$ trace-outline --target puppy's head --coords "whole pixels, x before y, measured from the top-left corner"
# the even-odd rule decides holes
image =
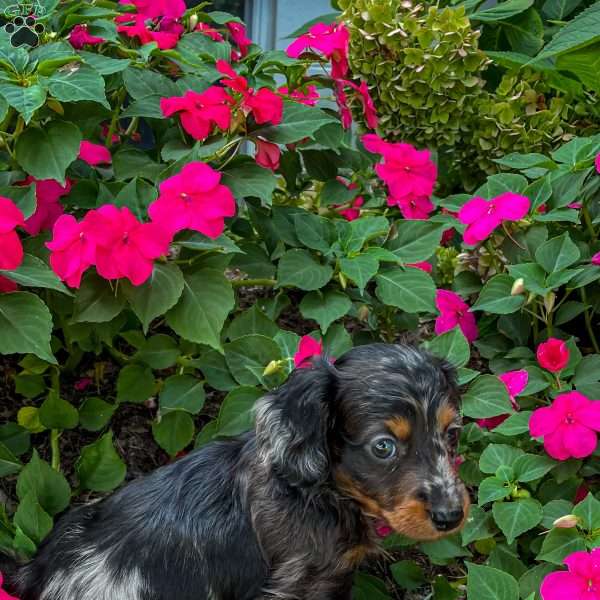
[[[385,521],[396,531],[414,539],[433,540],[458,530],[463,524],[468,510],[469,498],[455,467],[456,451],[460,430],[457,387],[453,368],[423,351],[407,346],[375,344],[355,348],[336,361],[335,367],[324,361],[316,361],[312,367],[295,371],[285,385],[259,403],[257,414],[257,440],[260,458],[277,473],[295,486],[312,486],[333,480],[340,491],[355,500],[366,515]]]

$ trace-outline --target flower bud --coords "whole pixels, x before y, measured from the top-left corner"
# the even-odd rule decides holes
[[[194,14],[190,16],[189,23],[189,30],[193,32],[196,28],[198,24],[199,20],[198,14]]]
[[[358,319],[363,322],[368,320],[370,314],[370,310],[368,306],[363,304],[364,305],[361,305],[357,312]]]
[[[523,294],[525,290],[524,282],[524,278],[519,278],[515,280],[511,289],[511,296],[514,296]]]
[[[547,293],[544,297],[544,304],[545,308],[548,313],[552,312],[552,311],[554,307],[556,298],[556,294],[552,291]]]
[[[272,360],[266,367],[263,372],[263,376],[267,376],[272,375],[280,371],[281,371],[283,364],[283,360]]]
[[[572,514],[568,514],[561,517],[557,519],[553,522],[553,527],[558,528],[563,528],[567,529],[571,528],[576,527],[579,521],[578,517]]]

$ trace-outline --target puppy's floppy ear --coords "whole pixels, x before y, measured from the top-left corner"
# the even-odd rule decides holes
[[[324,481],[329,473],[330,461],[327,436],[331,423],[330,403],[336,392],[336,371],[325,359],[316,359],[310,367],[297,369],[290,376],[286,383],[259,401],[256,410],[256,433],[259,459],[269,466],[274,472],[295,486],[310,486]]]

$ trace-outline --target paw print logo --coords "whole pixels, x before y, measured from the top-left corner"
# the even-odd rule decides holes
[[[9,36],[11,44],[15,47],[25,46],[36,47],[39,42],[39,36],[45,31],[44,24],[36,22],[35,17],[31,16],[24,17],[19,15],[12,22],[5,24],[4,29]]]

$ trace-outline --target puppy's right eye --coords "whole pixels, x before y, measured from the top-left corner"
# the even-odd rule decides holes
[[[395,441],[391,438],[383,437],[385,438],[380,438],[374,441],[371,446],[371,451],[376,458],[381,459],[390,459],[396,454],[397,448]]]

